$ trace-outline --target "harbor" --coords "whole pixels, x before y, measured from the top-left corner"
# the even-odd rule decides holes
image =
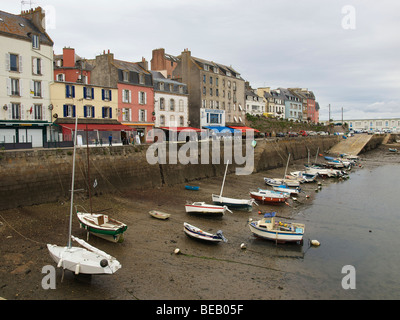
[[[66,271],[61,283],[61,270],[57,268],[56,289],[42,289],[42,268],[47,265],[56,266],[45,248],[48,243],[66,244],[68,231],[69,201],[63,201],[9,209],[0,212],[0,223],[1,248],[3,260],[0,269],[0,297],[11,300],[86,300],[208,300],[361,299],[398,299],[400,289],[396,249],[399,245],[395,228],[397,200],[394,181],[398,181],[400,160],[397,153],[389,152],[386,144],[362,154],[360,162],[351,169],[348,179],[323,178],[313,183],[304,183],[300,194],[279,206],[262,203],[253,206],[252,210],[233,210],[217,217],[184,212],[186,202],[204,201],[211,204],[211,196],[220,192],[223,175],[190,182],[199,190],[187,190],[184,183],[162,187],[92,196],[93,210],[103,210],[128,225],[123,243],[115,243],[90,235],[88,243],[118,259],[122,266],[115,275],[93,276],[90,281]],[[260,220],[263,214],[273,210],[279,218],[306,225],[303,243],[277,243],[254,237],[249,228],[249,219]],[[250,198],[249,190],[266,189],[265,177],[282,178],[286,168],[282,167],[260,171],[248,176],[227,175],[223,195],[235,198]],[[221,229],[227,242],[208,244],[187,236],[184,231],[185,222],[212,234]],[[355,266],[356,274],[356,290],[345,290],[342,286],[342,268],[347,265]],[[75,236],[86,239],[86,230],[80,227],[78,219],[74,216],[71,230]],[[289,162],[289,171],[303,170],[307,159],[300,159]],[[148,213],[152,210],[158,210],[171,214],[168,219],[156,219]],[[89,198],[77,192],[75,201],[85,208],[89,207]],[[318,240],[321,246],[312,246],[310,240]]]

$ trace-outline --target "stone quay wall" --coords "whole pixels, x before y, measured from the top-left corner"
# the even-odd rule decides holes
[[[225,169],[224,159],[225,159],[223,143],[218,144],[220,164],[212,164],[211,157],[212,144],[209,142],[209,163],[205,165],[199,147],[198,164],[176,164],[149,164],[146,155],[149,145],[134,146],[96,147],[90,149],[89,163],[86,146],[77,148],[75,170],[75,190],[82,190],[76,192],[88,192],[88,162],[91,185],[96,178],[97,186],[90,192],[101,194],[110,193],[121,194],[126,190],[149,189],[188,182],[213,177],[223,176]],[[58,201],[64,201],[70,197],[72,172],[73,148],[64,149],[40,149],[13,151],[0,150],[0,210]],[[286,139],[257,140],[257,144],[254,150],[254,172],[285,166],[289,152],[293,160],[306,159],[309,151],[312,162],[317,152],[321,153],[328,150],[340,140],[337,136],[319,136],[317,137],[302,137]],[[234,173],[237,167],[241,167],[234,162],[229,168],[229,173]],[[245,142],[243,141],[242,155],[245,156]],[[186,144],[179,144],[176,149],[180,150]],[[166,158],[169,159],[169,151]]]

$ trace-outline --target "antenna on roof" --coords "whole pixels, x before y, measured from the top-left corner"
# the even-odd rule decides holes
[[[23,5],[28,4],[29,4],[30,8],[31,10],[32,8],[32,4],[34,4],[34,2],[30,1],[32,0],[26,1],[21,0],[21,13],[23,10]]]

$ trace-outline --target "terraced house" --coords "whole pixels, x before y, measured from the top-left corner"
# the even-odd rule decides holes
[[[45,14],[41,7],[23,12],[19,16],[0,11],[0,56],[2,57],[0,71],[0,142],[6,148],[14,148],[24,143],[26,148],[45,146],[51,138],[51,109],[49,84],[53,81],[53,41],[47,33],[44,24]]]

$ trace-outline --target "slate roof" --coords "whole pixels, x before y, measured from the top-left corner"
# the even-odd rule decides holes
[[[28,41],[32,42],[31,34],[35,34],[39,35],[40,43],[46,45],[53,46],[54,43],[47,33],[41,31],[36,27],[32,21],[26,18],[22,17],[18,15],[11,14],[0,10],[0,35]]]

